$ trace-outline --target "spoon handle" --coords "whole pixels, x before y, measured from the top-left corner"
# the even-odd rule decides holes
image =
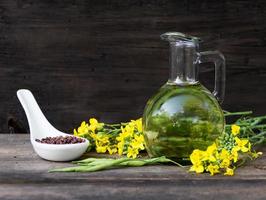
[[[39,106],[30,90],[25,89],[21,89],[17,91],[17,96],[26,114],[30,130],[31,139],[41,138],[49,136],[55,136],[54,132],[60,132],[57,130],[51,125],[42,112]]]

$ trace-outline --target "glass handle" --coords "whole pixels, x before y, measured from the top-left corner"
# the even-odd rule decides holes
[[[220,104],[222,103],[224,99],[225,89],[225,75],[226,77],[225,68],[225,59],[222,53],[218,51],[204,51],[206,52],[201,52],[199,53],[200,55],[199,63],[206,63],[210,62],[214,63],[215,69],[215,84],[213,94],[216,97]]]

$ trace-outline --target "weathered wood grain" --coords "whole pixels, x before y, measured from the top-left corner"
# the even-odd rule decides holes
[[[0,0],[0,97],[0,132],[26,132],[28,128],[24,113],[16,98],[15,91],[20,88],[27,88],[32,90],[45,113],[50,121],[63,131],[70,131],[82,121],[94,116],[106,122],[123,121],[139,117],[147,100],[168,78],[168,44],[159,40],[159,35],[167,31],[178,31],[202,37],[205,41],[201,50],[218,49],[223,52],[227,60],[227,87],[224,108],[228,110],[254,110],[256,114],[266,114],[265,94],[266,82],[266,11],[266,0],[243,0],[239,1],[223,0],[218,1],[172,0],[161,1],[149,0],[114,0],[110,1],[84,0],[55,0],[51,1],[43,0]],[[202,67],[201,78],[204,84],[211,88],[213,83],[213,68]]]
[[[198,175],[188,173],[186,169],[182,169],[175,166],[153,166],[134,168],[117,169],[91,173],[48,173],[47,170],[57,167],[62,167],[72,165],[68,163],[49,162],[41,159],[34,153],[27,135],[14,135],[0,134],[0,200],[33,199],[65,199],[132,199],[219,199],[237,200],[240,199],[265,199],[266,179],[266,157],[265,155],[253,162],[237,170],[235,177],[226,177],[218,175],[213,177],[206,174]]]

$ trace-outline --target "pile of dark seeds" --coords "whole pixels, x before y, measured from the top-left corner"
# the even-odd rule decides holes
[[[59,136],[55,137],[50,137],[42,138],[41,140],[39,139],[35,139],[36,142],[44,143],[49,144],[72,144],[81,143],[85,142],[85,140],[81,138],[79,138],[72,136]]]

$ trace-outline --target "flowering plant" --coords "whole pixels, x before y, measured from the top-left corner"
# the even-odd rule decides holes
[[[222,173],[225,175],[232,176],[236,168],[242,164],[247,158],[254,159],[261,155],[263,153],[254,151],[254,146],[261,143],[265,140],[266,130],[266,124],[261,123],[266,119],[266,116],[256,117],[242,117],[253,113],[251,112],[239,112],[231,113],[225,111],[225,116],[241,115],[241,116],[235,123],[225,125],[225,131],[217,140],[205,150],[200,149],[196,149],[191,153],[190,158],[192,165],[189,171],[200,173],[207,172],[211,175]],[[129,158],[133,158],[132,163],[125,160],[127,166],[139,166],[135,164],[148,163],[156,164],[153,159],[159,159],[161,162],[161,158],[152,158],[151,162],[147,160],[136,159],[140,151],[145,150],[144,139],[142,127],[142,119],[132,120],[126,123],[110,124],[98,122],[98,120],[94,118],[90,118],[87,124],[84,120],[77,129],[74,129],[74,135],[77,136],[87,138],[91,143],[90,147],[95,149],[97,153],[107,153],[111,154],[118,153],[120,156],[125,155]],[[82,166],[80,167],[64,169],[68,171],[89,171],[96,171],[93,167],[93,169]],[[112,167],[117,166],[115,167],[124,166],[121,163],[117,164],[116,162],[109,159],[105,159],[104,162],[110,161],[115,163]],[[168,159],[163,162],[171,162],[180,165]],[[88,164],[94,167],[94,164]],[[106,168],[100,167],[101,170]],[[94,162],[98,163],[98,159]],[[109,164],[106,165],[110,168]]]
[[[104,153],[108,152],[110,154],[118,153],[120,155],[127,155],[128,158],[136,158],[140,151],[145,149],[144,144],[144,139],[142,129],[142,119],[132,120],[130,122],[118,124],[107,124],[98,122],[98,120],[92,117],[87,124],[84,120],[81,124],[80,127],[74,130],[74,135],[76,136],[83,137],[89,139],[92,145],[92,149],[94,147],[97,153]]]
[[[205,151],[197,149],[194,150],[190,156],[190,160],[192,164],[190,171],[193,171],[197,173],[209,172],[211,176],[212,175],[219,173],[230,176],[234,175],[234,170],[239,166],[244,163],[247,158],[254,159],[263,153],[252,150],[255,145],[264,141],[265,130],[266,126],[265,124],[260,124],[266,117],[265,115],[261,117],[245,118],[239,118],[234,124],[230,125],[226,125],[225,131],[222,135],[218,140],[208,147]],[[236,115],[237,113],[233,113],[231,115],[228,111],[225,115],[226,116]],[[250,112],[244,112],[239,114],[250,114]]]
[[[194,171],[197,173],[203,173],[204,171],[208,172],[212,175],[223,172],[225,176],[226,175],[232,176],[234,173],[234,169],[236,168],[236,164],[239,160],[241,155],[243,160],[244,157],[256,158],[263,153],[259,152],[251,151],[251,142],[247,139],[241,139],[237,136],[240,132],[240,126],[236,125],[231,125],[231,132],[226,132],[219,138],[217,142],[209,146],[206,151],[198,150],[200,149],[195,149],[190,156],[190,159],[193,164],[189,171]]]

